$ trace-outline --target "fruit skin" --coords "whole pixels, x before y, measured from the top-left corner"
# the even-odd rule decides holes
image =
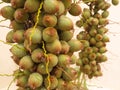
[[[67,41],[71,40],[73,36],[73,32],[71,31],[63,31],[59,34],[60,40]]]
[[[58,84],[58,81],[56,77],[51,75],[50,78],[51,85],[50,86],[48,90],[52,90],[56,88]],[[44,83],[45,87],[47,88],[49,83],[48,80],[48,78],[45,78]]]
[[[13,37],[14,31],[12,30],[8,32],[6,36],[6,42],[11,43],[13,43]]]
[[[17,45],[13,45],[10,50],[12,54],[18,57],[19,58],[23,57],[23,56],[27,55],[27,51],[23,45],[24,44],[15,44]]]
[[[10,0],[10,2],[12,6],[12,7],[17,8],[23,8],[24,6],[25,0]]]
[[[56,40],[50,43],[46,43],[46,50],[51,53],[55,54],[59,54],[61,52],[62,46],[59,40],[56,39]]]
[[[81,50],[83,47],[82,43],[78,40],[77,39],[73,39],[69,41],[68,42],[68,43],[70,47],[70,52],[73,52]]]
[[[58,20],[58,27],[59,29],[64,31],[73,29],[73,24],[72,20],[64,15],[63,15],[59,17]]]
[[[22,23],[23,23],[28,20],[29,17],[28,13],[26,13],[24,9],[20,8],[16,10],[14,14],[14,17],[17,22]]]
[[[44,51],[40,48],[38,48],[34,50],[33,51],[31,54],[32,59],[35,63],[39,63],[43,61],[44,57]]]
[[[32,60],[31,56],[27,55],[23,57],[20,59],[20,60],[19,64],[20,68],[27,70],[30,70],[32,67],[33,69],[34,63]]]
[[[60,41],[62,46],[61,53],[63,54],[67,54],[69,51],[70,47],[66,41]]]
[[[45,12],[51,14],[55,14],[59,9],[58,1],[56,0],[51,0],[53,1],[49,0],[44,0],[43,7]]]
[[[32,13],[37,11],[40,5],[40,1],[38,0],[26,0],[24,6],[25,11],[31,13]],[[33,6],[34,6],[34,7],[33,8]]]
[[[112,0],[112,4],[114,5],[118,5],[119,4],[119,0]]]
[[[59,11],[58,9],[57,15],[59,16],[65,13],[65,7],[62,1],[58,1],[59,5],[58,4],[59,7]]]
[[[3,17],[7,19],[13,20],[14,18],[15,9],[11,6],[3,6],[5,7],[1,8],[0,12]]]
[[[81,9],[80,5],[73,3],[72,2],[71,7],[69,11],[70,14],[74,16],[78,16],[82,13],[82,9]]]
[[[26,34],[24,34],[26,39],[27,39],[29,42],[31,37],[31,43],[35,44],[40,43],[41,43],[42,37],[41,29],[43,28],[39,28],[37,27],[35,28],[31,27],[33,28],[28,28],[25,33]]]
[[[57,23],[57,17],[55,15],[45,14],[43,17],[42,22],[45,27],[54,27]]]
[[[56,29],[52,27],[48,27],[44,29],[43,32],[43,36],[42,34],[43,38],[44,41],[50,43],[48,42],[52,42],[56,40],[57,38],[58,40],[58,34]]]
[[[61,0],[64,4],[66,9],[70,8],[71,4],[72,4],[72,0]]]
[[[13,29],[14,31],[18,30],[25,29],[25,27],[24,23],[18,23],[18,22],[14,20],[12,21],[11,21],[10,25]]]
[[[24,41],[24,32],[26,31],[22,30],[18,30],[14,32],[16,33],[13,34],[13,41],[17,43],[23,43]]]
[[[43,82],[43,76],[40,74],[36,72],[35,72],[31,74],[30,75],[28,79],[28,85],[29,85],[31,89],[35,89],[41,86]]]
[[[24,87],[28,86],[27,85],[28,80],[28,76],[21,76],[17,78],[17,86]]]

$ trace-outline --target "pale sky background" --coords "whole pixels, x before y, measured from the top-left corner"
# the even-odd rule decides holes
[[[88,80],[90,86],[91,85],[95,85],[94,87],[98,87],[98,90],[116,90],[120,90],[120,24],[108,24],[109,32],[108,34],[110,38],[110,43],[107,44],[108,51],[107,53],[108,59],[108,61],[102,64],[103,76],[98,78],[95,78],[91,80]],[[0,74],[5,73],[11,74],[17,67],[14,63],[11,58],[10,59],[11,54],[9,50],[9,48],[12,46],[6,45],[0,42]],[[110,13],[109,19],[113,21],[118,22],[120,23],[120,5],[116,6],[113,6],[109,9]],[[1,77],[0,75],[0,90],[7,90],[4,88],[8,87],[8,86],[12,79],[12,77]],[[4,40],[5,42],[5,37],[9,29],[1,27],[0,28],[0,40]],[[9,25],[9,21],[5,21],[5,22],[0,23],[0,25],[4,25],[7,26]],[[4,6],[6,4],[0,4],[0,8]],[[0,20],[4,19],[1,16],[0,15]],[[90,90],[97,90],[96,88],[92,89]],[[74,20],[77,18],[71,17]],[[13,83],[12,87],[16,86]],[[15,88],[13,89],[11,88],[10,90],[15,90]],[[101,89],[102,86],[105,89]]]

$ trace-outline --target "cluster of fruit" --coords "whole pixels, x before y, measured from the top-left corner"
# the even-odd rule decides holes
[[[91,78],[94,76],[98,76],[102,75],[99,62],[100,63],[107,60],[107,57],[103,54],[107,51],[105,46],[109,39],[105,34],[108,30],[104,27],[108,24],[107,16],[108,18],[109,12],[106,10],[111,6],[108,2],[104,0],[83,0],[79,1],[65,0],[2,0],[2,1],[10,4],[1,8],[0,12],[3,17],[10,20],[10,25],[12,29],[6,36],[6,43],[14,43],[10,50],[12,54],[11,58],[12,58],[15,63],[19,66],[19,69],[14,72],[14,76],[17,83],[18,89],[16,90],[80,90],[80,87],[72,81],[76,81],[79,77],[79,72],[81,71],[86,74]],[[81,19],[76,22],[76,25],[81,28],[82,26],[85,30],[81,32],[77,35],[77,39],[73,39],[74,33],[74,26],[73,21],[67,16],[67,12],[73,16],[77,16],[82,15]],[[88,8],[83,8],[83,11],[78,2],[83,2],[88,5]],[[117,5],[119,1],[117,0],[112,0],[113,4]],[[79,52],[79,60],[74,54],[74,52]],[[75,65],[79,67],[79,70],[75,69],[76,68],[71,65]]]

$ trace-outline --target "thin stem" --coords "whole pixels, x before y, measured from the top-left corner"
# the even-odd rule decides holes
[[[0,76],[6,76],[9,77],[14,75],[12,74],[0,74]]]
[[[5,2],[0,2],[0,4],[1,4]]]
[[[8,19],[3,19],[5,20],[1,20],[0,23],[7,20]]]
[[[10,89],[10,87],[15,80],[17,78],[14,78],[10,83],[7,89],[8,90]]]
[[[3,27],[11,29],[12,28],[7,26],[1,25],[0,26],[1,27]]]

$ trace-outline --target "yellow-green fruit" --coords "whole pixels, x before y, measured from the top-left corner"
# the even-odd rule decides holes
[[[107,35],[103,35],[103,37],[102,41],[105,42],[109,42],[110,41],[108,36]]]
[[[97,34],[97,30],[95,29],[91,29],[89,32],[89,33],[91,36],[95,36]]]
[[[30,75],[28,79],[28,85],[29,85],[31,89],[35,89],[41,86],[42,86],[43,80],[43,76],[40,74],[36,72],[35,72],[31,74]]]
[[[50,76],[50,82],[51,84],[48,90],[52,90],[56,88],[58,84],[58,81],[56,77],[54,76]],[[48,88],[49,83],[48,78],[45,78],[44,83],[45,87]]]
[[[43,75],[47,74],[46,68],[47,70],[46,65],[45,63],[41,63],[39,64],[38,64],[37,68],[37,72]],[[54,67],[48,67],[48,72],[51,72],[53,68]]]
[[[24,9],[20,8],[19,8],[15,11],[14,16],[15,20],[20,23],[23,23],[28,20],[29,16],[28,13],[26,13]]]
[[[82,16],[86,19],[88,19],[91,15],[91,13],[89,9],[88,8],[84,8],[83,11]]]
[[[99,49],[100,54],[101,53],[105,53],[107,50],[105,46],[100,48]]]
[[[104,37],[100,34],[97,34],[95,37],[96,41],[101,41],[103,38]]]
[[[119,4],[119,0],[112,0],[112,4],[114,5],[118,5]]]
[[[14,20],[12,21],[11,21],[10,25],[13,29],[14,30],[16,31],[17,30],[25,29],[25,24],[23,23],[18,23],[18,22]]]
[[[107,25],[109,23],[108,19],[104,18],[100,18],[99,21],[99,25]]]
[[[91,17],[88,19],[88,23],[91,25],[98,25],[99,21],[97,18]]]
[[[15,46],[14,44],[10,50],[12,54],[20,58],[26,55],[27,55],[27,51],[23,45],[21,44],[15,44]]]
[[[57,78],[61,78],[63,71],[60,69],[56,67],[54,67],[51,73],[53,75]]]
[[[73,3],[72,3],[70,8],[69,13],[74,16],[78,16],[82,13],[82,9],[81,9],[80,5]]]
[[[10,0],[12,7],[17,8],[23,8],[24,6],[25,0]]]
[[[43,7],[44,11],[47,13],[51,14],[55,14],[59,9],[59,4],[57,0],[44,0]]]
[[[89,54],[93,52],[93,51],[92,47],[86,47],[84,50],[86,54]]]
[[[46,50],[51,53],[55,54],[59,54],[61,52],[62,46],[59,40],[56,39],[56,40],[50,43],[46,43]]]
[[[63,3],[63,2],[58,0],[59,6],[58,4],[59,8],[59,9],[57,13],[58,16],[64,14],[65,12],[65,7]]]
[[[28,76],[21,76],[17,78],[17,86],[22,87],[26,87],[27,85],[28,80]]]
[[[65,87],[66,87],[66,83],[63,79],[59,78],[58,81],[58,85],[56,89],[59,90],[66,90]]]
[[[81,50],[83,48],[83,44],[78,40],[73,39],[69,41],[68,42],[68,43],[70,47],[70,52],[73,52]]]
[[[16,33],[12,30],[8,32],[6,36],[6,42],[11,43],[13,43],[13,34]]]
[[[43,30],[43,34],[42,37],[43,35],[43,40],[46,42],[52,42],[56,40],[57,38],[58,40],[58,34],[56,29],[52,27],[48,27]]]
[[[57,17],[55,15],[45,14],[43,17],[42,22],[45,27],[54,27],[57,23]]]
[[[88,64],[87,64],[83,66],[83,72],[87,74],[90,74],[91,72],[91,66]]]
[[[14,15],[15,9],[11,6],[5,6],[1,8],[0,12],[3,17],[7,19],[13,20],[14,19]]]
[[[17,57],[15,55],[11,56],[11,57],[16,64],[19,65],[20,58]]]
[[[31,27],[33,28],[28,28],[25,33],[26,34],[24,34],[26,39],[30,42],[34,44],[39,43],[41,43],[42,37],[41,29],[43,28],[35,28]]]
[[[31,54],[32,59],[35,63],[39,63],[43,61],[44,59],[43,60],[44,56],[44,51],[42,49],[38,48],[34,50],[33,51]]]
[[[71,19],[63,15],[59,17],[58,20],[58,28],[61,30],[66,31],[64,30],[69,30],[73,29],[73,23]]]
[[[60,41],[62,46],[61,53],[63,54],[67,54],[69,51],[70,47],[66,41]]]
[[[66,41],[67,41],[71,40],[73,36],[73,32],[71,31],[62,31],[59,35],[60,39]]]
[[[26,31],[22,30],[18,30],[14,32],[16,33],[13,34],[13,41],[17,43],[23,43],[24,41],[24,32]]]
[[[103,19],[104,18],[107,18],[109,15],[109,11],[105,10],[102,14]]]
[[[62,0],[62,1],[64,4],[66,9],[70,8],[71,4],[72,4],[72,0]]]
[[[40,5],[40,1],[38,0],[26,0],[24,6],[24,10],[27,12],[32,13],[37,11]]]
[[[32,60],[31,56],[27,55],[23,57],[20,59],[20,60],[19,64],[20,68],[27,70],[30,70],[32,67],[33,69],[34,63]]]
[[[66,85],[66,89],[64,90],[79,90],[80,88],[75,84],[71,82],[65,84],[68,84]]]

